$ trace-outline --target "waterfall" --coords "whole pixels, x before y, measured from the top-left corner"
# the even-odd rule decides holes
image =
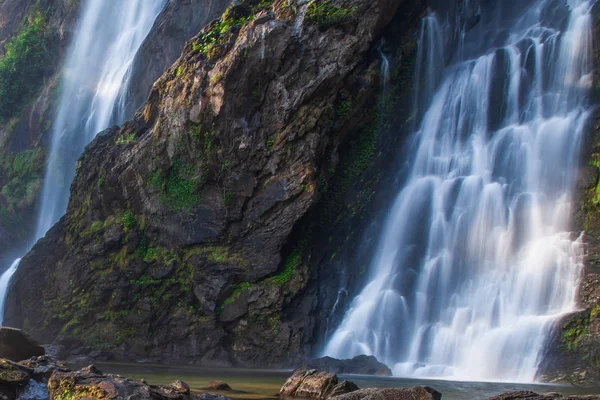
[[[383,47],[386,42],[382,39],[381,43],[378,47],[377,50],[381,58],[382,62],[380,71],[381,79],[382,77],[383,95],[385,96],[387,92],[387,88],[389,81],[389,61],[384,52],[383,51]]]
[[[70,192],[70,186],[75,174],[77,160],[88,143],[101,131],[115,124],[121,124],[123,120],[115,120],[114,115],[124,115],[117,107],[126,107],[117,101],[120,88],[128,83],[130,68],[135,55],[167,0],[130,0],[124,1],[86,0],[83,6],[81,17],[63,69],[59,104],[52,128],[50,149],[41,199],[41,209],[33,242],[44,236],[49,229],[62,217],[66,210]],[[17,260],[0,278],[0,294],[2,309],[10,280],[19,265]]]
[[[568,233],[572,192],[575,184],[581,141],[592,108],[586,102],[592,74],[592,0],[497,2],[482,2],[481,21],[470,31],[461,33],[458,55],[439,54],[450,47],[441,41],[453,35],[443,33],[446,28],[434,13],[423,20],[417,68],[417,84],[423,88],[415,102],[420,114],[413,145],[410,176],[393,203],[385,221],[369,271],[368,282],[352,302],[341,323],[326,345],[324,354],[342,359],[362,354],[374,355],[391,367],[395,375],[462,380],[508,381],[534,381],[546,335],[560,316],[576,310],[576,294],[583,267],[583,247],[578,233]]]

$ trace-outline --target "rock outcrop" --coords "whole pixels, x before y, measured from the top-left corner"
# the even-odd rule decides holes
[[[336,400],[441,400],[442,396],[441,393],[429,387],[410,387],[408,388],[375,388],[361,389],[347,394],[341,395],[335,397]]]
[[[232,390],[230,386],[225,382],[221,381],[209,381],[207,385],[208,390],[228,391]]]
[[[381,363],[373,356],[360,355],[351,359],[340,360],[329,357],[324,357],[312,360],[307,363],[307,368],[322,370],[338,374],[361,374],[368,375],[391,376],[392,372],[386,364]]]
[[[321,399],[327,398],[334,388],[338,383],[338,379],[336,375],[332,373],[324,371],[297,369],[293,374],[285,383],[280,390],[280,396],[303,397]]]
[[[397,49],[399,60],[414,58],[414,28],[427,2],[415,0],[351,0],[318,4],[278,0],[271,2],[246,1],[236,5],[187,44],[180,59],[155,83],[148,101],[132,121],[99,134],[83,154],[72,189],[67,215],[26,256],[13,280],[7,304],[6,323],[27,329],[38,340],[63,344],[67,352],[94,354],[97,359],[136,359],[228,365],[288,366],[304,362],[316,341],[318,271],[312,268],[311,248],[292,231],[322,196],[339,160],[339,149],[355,139],[367,154],[352,158],[365,164],[341,169],[354,180],[370,165],[377,147],[379,76],[379,39],[396,14],[397,19],[391,34],[412,39]],[[323,210],[342,199],[348,186],[329,191],[336,194],[319,209]],[[340,213],[361,214],[344,208]],[[402,72],[411,68],[399,62]],[[365,202],[371,195],[361,190]]]
[[[18,329],[4,327],[0,327],[0,358],[11,360],[16,362],[34,357],[41,356],[45,354],[44,348],[38,344],[30,337],[22,331]]]
[[[48,388],[50,400],[72,400],[95,399],[99,400],[118,399],[161,400],[230,400],[223,396],[208,394],[191,394],[189,386],[183,382],[177,381],[169,386],[155,386],[125,378],[117,375],[104,374],[92,365],[81,370],[73,372],[55,372],[48,381]]]

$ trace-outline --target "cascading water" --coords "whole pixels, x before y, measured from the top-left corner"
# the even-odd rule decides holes
[[[505,2],[499,1],[482,3],[481,22],[472,32],[462,31],[459,44],[448,46],[441,41],[448,36],[434,14],[423,21],[416,80],[422,84],[415,105],[424,107],[414,142],[415,153],[409,178],[393,204],[386,221],[370,269],[369,281],[352,303],[337,331],[331,336],[324,353],[340,359],[370,353],[390,366],[395,375],[468,380],[534,381],[546,334],[560,315],[576,310],[576,294],[583,265],[583,249],[577,234],[568,234],[571,194],[576,178],[581,139],[591,110],[586,100],[591,81],[591,0]],[[443,48],[461,52],[450,66],[444,66]]]
[[[124,116],[123,111],[114,109],[127,106],[117,101],[121,86],[126,85],[130,75],[130,68],[135,55],[167,0],[131,0],[123,1],[87,0],[83,7],[83,12],[63,72],[60,102],[52,130],[52,139],[42,195],[40,213],[34,241],[42,237],[65,212],[68,203],[70,185],[75,174],[77,160],[88,143],[101,131],[114,124],[121,124],[123,120],[116,120],[115,115]],[[18,266],[18,260],[0,277],[0,294],[2,311],[10,280]]]

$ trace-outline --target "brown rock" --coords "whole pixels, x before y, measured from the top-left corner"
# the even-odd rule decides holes
[[[354,383],[350,381],[344,380],[333,388],[329,395],[329,397],[333,397],[353,392],[359,390],[359,387]]]
[[[107,400],[112,399],[159,400],[231,400],[223,396],[207,394],[194,395],[190,393],[189,386],[181,381],[175,381],[169,386],[154,386],[140,381],[136,381],[112,374],[104,374],[93,366],[89,366],[79,371],[69,372],[56,371],[51,377],[48,383],[49,400],[59,400],[67,397],[74,400],[85,399]]]
[[[21,330],[12,328],[2,327],[0,330],[0,358],[5,358],[14,361],[19,361],[28,359],[32,357],[41,356],[45,355],[45,350],[31,338]]]
[[[190,394],[190,388],[188,384],[180,380],[177,380],[170,384],[170,387],[174,389],[177,392],[183,394]]]
[[[362,389],[346,394],[334,397],[337,400],[441,400],[441,393],[429,387],[411,387],[407,388],[390,388],[378,389],[372,388],[366,389]]]
[[[209,381],[208,384],[208,389],[213,390],[221,390],[225,391],[232,390],[230,386],[226,383],[222,381]]]
[[[284,384],[280,391],[280,395],[287,396],[305,397],[312,398],[326,398],[334,389],[338,383],[337,375],[329,372],[321,371],[314,369],[309,370],[303,369],[297,369],[289,379]]]

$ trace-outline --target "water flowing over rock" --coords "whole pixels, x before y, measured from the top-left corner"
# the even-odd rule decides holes
[[[569,220],[583,134],[591,112],[588,97],[592,73],[591,9],[594,1],[568,1],[481,2],[476,23],[466,21],[458,44],[447,43],[454,36],[439,21],[442,16],[433,14],[423,21],[417,78],[420,85],[415,112],[421,120],[410,148],[414,149],[409,176],[390,210],[371,264],[367,283],[350,305],[342,323],[328,342],[324,354],[339,358],[371,353],[391,367],[396,375],[488,380],[534,381],[546,337],[560,317],[576,309],[576,297],[583,266],[583,245],[578,232],[570,233]]]

